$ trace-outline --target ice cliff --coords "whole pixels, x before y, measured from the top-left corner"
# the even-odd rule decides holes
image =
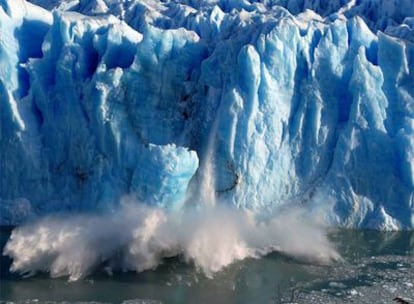
[[[206,179],[210,182],[211,199],[260,212],[271,212],[288,205],[302,205],[311,212],[321,213],[333,225],[387,229],[414,228],[414,2],[410,0],[262,1],[235,0],[125,1],[101,0],[46,1],[0,0],[0,171],[0,224],[15,224],[35,216],[58,211],[103,211],[115,208],[121,196],[128,194],[145,203],[171,209],[177,209],[207,198],[196,194],[205,189]]]

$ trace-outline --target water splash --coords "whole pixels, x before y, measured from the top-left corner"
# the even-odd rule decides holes
[[[257,258],[272,251],[279,251],[292,256],[325,263],[340,257],[326,238],[324,229],[313,223],[299,209],[285,212],[265,222],[258,221],[253,213],[218,206],[211,208],[169,213],[162,209],[151,208],[126,198],[122,201],[120,210],[110,214],[95,215],[50,216],[18,228],[13,231],[3,253],[14,259],[10,270],[26,275],[31,275],[37,272],[49,272],[52,277],[68,276],[70,280],[77,280],[86,276],[98,268],[104,268],[110,272],[118,270],[123,271],[141,271],[155,268],[167,257],[177,256],[194,265],[208,277],[232,263],[248,257]]]

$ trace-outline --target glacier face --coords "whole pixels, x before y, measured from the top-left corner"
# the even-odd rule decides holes
[[[414,224],[414,4],[411,0],[387,1],[303,1],[273,0],[257,2],[252,0],[114,1],[110,0],[78,1],[46,1],[2,0],[0,11],[0,91],[1,99],[0,224],[18,223],[31,217],[58,211],[102,211],[114,209],[121,196],[129,194],[148,204],[175,210],[196,199],[207,178],[211,179],[218,201],[261,212],[295,204],[303,205],[311,212],[322,212],[332,225],[389,229],[413,228]]]

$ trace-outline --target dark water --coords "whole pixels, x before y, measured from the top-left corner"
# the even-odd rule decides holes
[[[69,282],[65,279],[50,279],[47,274],[41,274],[28,278],[23,278],[9,272],[10,260],[6,257],[1,258],[0,293],[0,301],[17,303],[72,302],[150,303],[342,303],[393,303],[394,297],[400,297],[414,304],[414,232],[401,232],[389,233],[370,231],[339,230],[331,233],[330,238],[344,259],[329,265],[314,265],[278,254],[271,254],[260,259],[248,259],[234,264],[215,275],[213,279],[208,279],[191,265],[184,263],[178,258],[166,260],[156,270],[139,273],[116,273],[111,276],[101,271],[78,282]],[[10,235],[10,228],[2,228],[0,235],[1,249]]]

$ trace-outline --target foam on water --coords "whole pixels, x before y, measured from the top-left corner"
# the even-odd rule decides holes
[[[128,198],[123,198],[120,209],[112,213],[87,215],[59,215],[49,216],[15,229],[12,233],[3,254],[13,258],[12,271],[31,276],[37,272],[49,272],[52,277],[68,276],[73,281],[84,277],[97,268],[103,267],[110,273],[117,270],[126,271],[141,271],[155,268],[167,257],[178,256],[193,264],[208,277],[237,260],[259,257],[273,251],[280,251],[289,255],[325,263],[340,257],[328,240],[322,227],[314,222],[298,209],[286,211],[266,221],[259,221],[252,213],[218,206],[213,208],[172,212],[139,204]]]

